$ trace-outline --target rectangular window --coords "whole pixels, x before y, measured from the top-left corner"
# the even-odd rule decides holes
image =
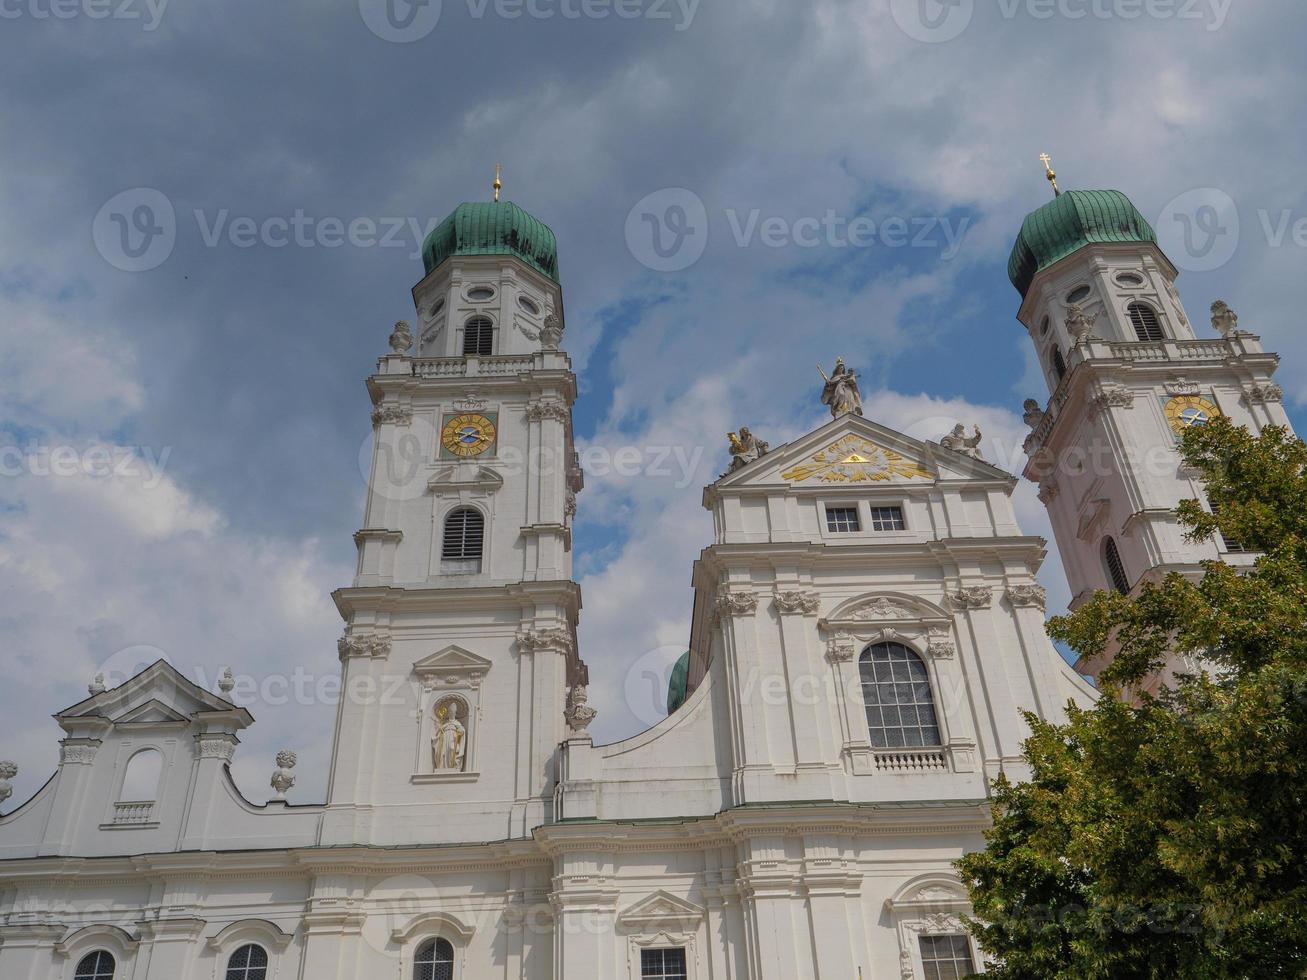
[[[840,507],[826,506],[826,521],[828,531],[832,533],[845,533],[862,531],[858,512],[856,507]]]
[[[871,526],[873,531],[900,531],[905,530],[904,516],[902,508],[897,506],[871,507]]]
[[[686,951],[682,948],[672,948],[668,949],[645,949],[641,951],[641,980],[687,980]]]
[[[925,980],[959,980],[976,973],[968,937],[964,935],[922,935],[920,939],[920,949]]]

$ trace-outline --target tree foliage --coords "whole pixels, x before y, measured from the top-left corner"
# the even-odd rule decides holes
[[[1187,464],[1201,470],[1212,512],[1193,500],[1181,502],[1177,514],[1191,541],[1218,534],[1259,555],[1251,568],[1206,561],[1197,580],[1175,573],[1128,596],[1101,591],[1072,614],[1051,620],[1048,631],[1087,659],[1116,654],[1099,678],[1102,696],[1091,710],[1071,710],[1063,726],[1027,716],[1032,733],[1024,748],[1033,776],[1027,783],[998,782],[987,848],[959,861],[977,915],[973,928],[997,978],[1262,978],[1307,976],[1307,514],[1307,446],[1281,428],[1267,428],[1258,437],[1221,419],[1185,431],[1180,450]],[[1161,667],[1168,652],[1195,658],[1207,667],[1156,696],[1141,693],[1140,681]]]

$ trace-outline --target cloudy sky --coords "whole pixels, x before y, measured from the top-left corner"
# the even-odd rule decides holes
[[[919,436],[936,438],[956,419],[983,425],[989,458],[1019,470],[1022,398],[1043,393],[1018,324],[1005,259],[1022,216],[1048,198],[1037,155],[1052,152],[1064,186],[1124,189],[1166,237],[1194,323],[1219,296],[1287,359],[1280,376],[1298,419],[1307,389],[1307,362],[1294,339],[1307,291],[1307,204],[1303,193],[1306,6],[1238,0],[428,0],[0,0],[0,228],[0,650],[0,755],[20,763],[15,804],[45,781],[58,759],[52,712],[80,699],[97,668],[114,674],[164,655],[208,686],[225,663],[249,681],[238,693],[258,718],[234,764],[249,796],[263,800],[277,747],[300,751],[298,800],[322,798],[334,710],[318,683],[335,675],[339,619],[327,594],[350,579],[364,490],[358,459],[371,432],[364,381],[421,273],[416,241],[461,200],[486,198],[494,162],[504,163],[506,192],[556,231],[568,314],[567,345],[582,380],[576,427],[584,448],[638,447],[648,462],[637,475],[589,472],[577,523],[577,574],[584,592],[582,640],[603,739],[625,736],[653,721],[640,676],[685,649],[691,562],[709,536],[700,490],[725,464],[723,433],[745,423],[776,445],[822,422],[815,366],[840,354],[863,371],[869,416]],[[1043,576],[1057,608],[1068,598],[1053,550]],[[1048,532],[1029,486],[1019,498],[1026,529]],[[657,242],[640,216],[651,209],[668,217]],[[850,242],[849,221],[877,230]],[[270,679],[301,676],[288,692]]]

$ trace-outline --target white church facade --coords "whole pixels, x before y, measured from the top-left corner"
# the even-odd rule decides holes
[[[570,423],[577,385],[567,356],[555,241],[549,229],[510,201],[462,204],[424,243],[425,276],[413,290],[417,329],[398,325],[369,382],[375,430],[372,476],[353,583],[333,594],[344,623],[338,646],[342,686],[325,803],[288,804],[294,757],[279,757],[272,802],[245,800],[228,771],[251,714],[161,662],[58,713],[64,734],[58,770],[32,798],[0,813],[0,977],[4,980],[447,980],[944,980],[982,968],[961,920],[970,908],[952,862],[982,845],[994,777],[1022,777],[1023,710],[1055,721],[1096,694],[1053,648],[1044,631],[1043,540],[1021,532],[1011,501],[1017,478],[984,461],[965,432],[922,443],[861,416],[855,373],[840,367],[827,384],[829,423],[770,451],[741,429],[731,470],[703,491],[715,532],[693,567],[694,611],[670,715],[647,732],[611,745],[593,744],[587,670],[575,638],[582,597],[572,577],[571,526],[583,480]],[[1272,376],[1277,360],[1218,307],[1219,335],[1198,340],[1149,226],[1121,194],[1070,191],[1029,216],[1009,271],[1023,298],[1019,316],[1047,369],[1050,398],[1028,406],[1030,478],[1039,481],[1077,601],[1099,587],[1124,589],[1238,547],[1182,540],[1170,509],[1202,489],[1180,465],[1173,433],[1219,411],[1255,429],[1287,423]]]

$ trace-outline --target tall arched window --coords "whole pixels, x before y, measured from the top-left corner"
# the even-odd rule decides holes
[[[423,943],[419,948],[415,957],[413,980],[453,980],[453,948],[450,942],[444,939],[431,939]]]
[[[482,316],[476,316],[471,318],[465,323],[464,332],[463,355],[471,355],[486,356],[492,354],[493,348],[493,324],[489,318]]]
[[[157,749],[147,748],[135,753],[128,761],[121,790],[118,799],[122,801],[144,802],[157,800],[159,783],[162,772],[163,756]]]
[[[97,950],[86,955],[79,961],[74,974],[75,980],[112,980],[115,969],[115,958],[106,950]]]
[[[481,572],[482,567],[482,557],[484,538],[484,518],[480,511],[469,507],[454,509],[445,517],[441,550],[441,571],[445,574],[468,574]]]
[[[1067,369],[1064,357],[1059,347],[1055,344],[1052,349],[1050,357],[1050,361],[1056,385],[1060,384],[1066,374]]]
[[[1123,594],[1129,594],[1130,586],[1118,548],[1112,537],[1106,537],[1104,544],[1103,553],[1109,581],[1114,589]]]
[[[224,980],[266,980],[268,972],[268,955],[262,947],[256,944],[247,944],[238,948],[229,959]]]
[[[1126,309],[1139,341],[1158,342],[1164,340],[1164,336],[1160,320],[1155,310],[1149,305],[1139,302],[1133,302]]]
[[[937,746],[942,743],[928,673],[924,664],[916,653],[900,643],[879,643],[868,647],[861,656],[859,665],[871,745],[878,748]]]

